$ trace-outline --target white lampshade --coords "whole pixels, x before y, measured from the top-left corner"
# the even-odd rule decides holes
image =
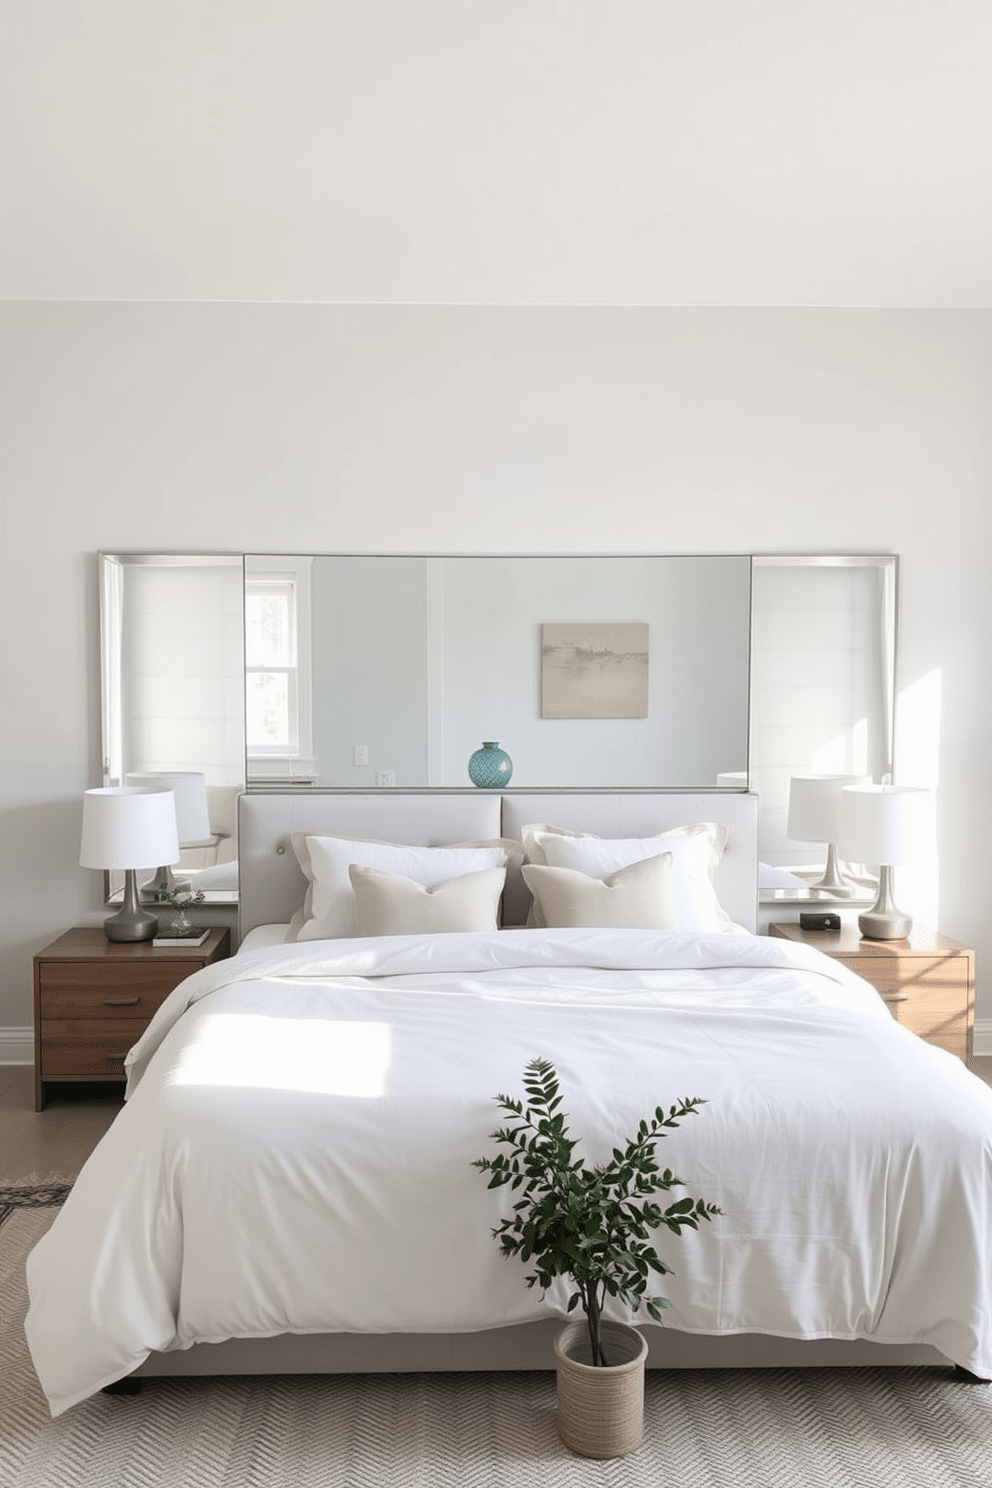
[[[126,785],[172,791],[175,795],[177,827],[180,845],[185,846],[203,842],[212,836],[207,804],[205,775],[201,772],[141,772],[126,774],[125,781]]]
[[[930,828],[933,793],[925,788],[884,785],[860,785],[842,789],[839,848],[849,860],[876,866],[895,866],[911,861],[918,853]]]
[[[842,789],[849,786],[868,784],[868,776],[852,774],[798,774],[791,777],[786,835],[792,840],[816,843],[838,844],[839,840]]]
[[[131,869],[178,862],[180,856],[174,794],[171,790],[153,790],[130,787],[88,789],[84,794],[80,863],[84,867],[110,869]]]

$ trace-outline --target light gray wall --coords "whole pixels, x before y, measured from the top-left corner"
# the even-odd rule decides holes
[[[425,565],[391,558],[363,558],[359,565],[349,558],[317,557],[311,569],[312,659],[314,749],[317,784],[354,787],[374,785],[378,770],[393,769],[397,786],[424,785],[427,781],[427,616]],[[353,765],[354,745],[364,743],[369,753],[366,767]]]
[[[462,784],[466,777],[468,756],[486,739],[499,740],[514,760],[513,785],[713,785],[718,771],[745,769],[747,751],[747,673],[750,566],[745,558],[723,558],[706,563],[673,557],[659,563],[653,560],[505,564],[479,559],[444,567],[444,784]],[[648,713],[637,719],[546,719],[541,716],[541,622],[574,621],[645,621],[649,627]],[[559,541],[567,548],[568,520],[564,513]]]
[[[543,0],[253,0],[170,0],[165,4],[96,0],[9,0],[4,6],[0,146],[6,231],[0,234],[0,293],[21,298],[336,302],[967,306],[992,304],[992,194],[987,189],[992,118],[987,0]]]
[[[901,555],[900,718],[913,721],[912,757],[939,775],[940,928],[979,949],[979,1013],[992,1014],[992,994],[980,978],[992,955],[983,864],[992,822],[988,761],[992,694],[988,566],[992,455],[992,315],[984,312],[341,306],[8,303],[0,307],[0,442],[4,469],[2,546],[4,626],[0,849],[0,1027],[30,1024],[32,953],[69,925],[99,917],[99,875],[77,867],[81,791],[100,780],[96,552],[128,550],[487,552],[898,551]]]
[[[582,558],[379,557],[315,556],[311,569],[313,719],[317,782],[325,786],[374,785],[378,770],[393,770],[396,786],[466,785],[468,759],[484,740],[500,736],[514,760],[514,786],[703,786],[715,783],[718,771],[746,768],[751,561],[745,556]],[[544,718],[542,714],[542,622],[635,620],[648,625],[649,675],[647,714],[633,719]],[[353,764],[356,744],[368,747],[367,765]]]

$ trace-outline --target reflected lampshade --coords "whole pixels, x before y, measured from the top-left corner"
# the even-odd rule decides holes
[[[211,837],[204,772],[128,772],[125,784],[132,786],[174,791],[179,844],[183,847],[201,843]]]
[[[841,793],[844,787],[867,784],[867,776],[850,774],[799,774],[791,776],[786,834],[791,840],[815,843],[838,844],[840,835]]]
[[[838,774],[804,774],[791,776],[786,834],[793,840],[827,844],[827,859],[822,877],[810,886],[821,897],[851,898],[856,894],[856,888],[843,873],[839,865],[837,844],[840,830],[840,802],[842,789],[847,785],[866,782],[866,776]]]

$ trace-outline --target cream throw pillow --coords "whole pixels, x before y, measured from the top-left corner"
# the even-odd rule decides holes
[[[569,869],[602,878],[625,866],[665,852],[672,856],[672,896],[677,923],[672,928],[685,932],[723,933],[737,928],[719,902],[711,877],[722,857],[728,833],[725,825],[713,822],[697,822],[671,829],[652,837],[616,839],[600,837],[544,824],[524,826],[522,834],[528,862]],[[540,905],[535,901],[534,923],[541,924]]]
[[[356,903],[358,936],[371,936],[496,930],[499,904],[505,877],[505,869],[501,867],[461,875],[429,887],[409,878],[352,863],[348,869]]]
[[[447,879],[492,868],[503,868],[509,857],[508,845],[500,838],[487,843],[460,844],[442,847],[428,847],[355,840],[301,832],[292,833],[293,848],[308,883],[304,904],[292,919],[287,939],[295,941],[353,936],[357,934],[355,898],[347,870],[354,863],[399,875],[431,887]]]
[[[544,924],[549,927],[641,928],[672,931],[679,929],[672,898],[672,858],[667,852],[624,867],[605,878],[593,877],[572,869],[526,864],[521,871],[539,907]]]

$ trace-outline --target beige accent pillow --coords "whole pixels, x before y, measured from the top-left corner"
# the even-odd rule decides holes
[[[356,902],[358,936],[371,936],[496,930],[499,902],[505,877],[505,868],[497,868],[465,874],[429,887],[406,877],[352,863],[348,870]]]
[[[303,905],[291,919],[287,941],[347,937],[357,934],[354,893],[347,874],[352,862],[409,878],[429,887],[460,875],[504,866],[522,846],[509,840],[497,839],[439,847],[427,847],[371,841],[362,841],[300,831],[290,834],[293,848],[308,884]]]
[[[674,908],[671,889],[672,859],[668,852],[627,866],[604,878],[592,877],[575,870],[538,865],[524,865],[522,872],[539,908],[545,925],[551,927],[641,928],[673,931],[679,928]]]
[[[614,839],[545,824],[525,825],[522,835],[528,863],[571,869],[601,879],[623,867],[662,853],[672,854],[672,896],[677,923],[672,928],[685,932],[723,933],[738,929],[718,900],[711,876],[721,860],[729,831],[723,823],[697,822],[670,829],[651,837]],[[540,904],[535,900],[533,917],[527,923],[541,924]]]

